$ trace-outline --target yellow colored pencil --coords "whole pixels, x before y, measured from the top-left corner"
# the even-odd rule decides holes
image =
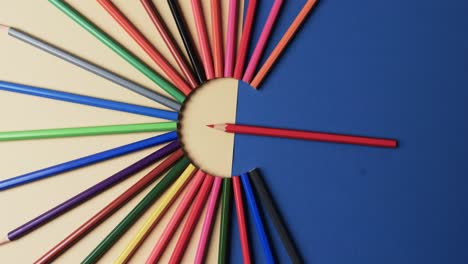
[[[196,169],[191,163],[178,179],[164,195],[159,205],[153,210],[151,214],[139,230],[119,256],[114,263],[119,264],[127,263],[153,229],[164,214],[169,206],[174,202],[178,195],[183,189],[189,181],[193,174]]]

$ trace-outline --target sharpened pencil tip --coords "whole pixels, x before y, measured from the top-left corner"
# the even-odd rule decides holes
[[[226,125],[227,124],[210,124],[212,125],[208,125],[206,126],[217,130],[224,131],[225,131]]]
[[[7,244],[7,243],[11,242],[8,237],[3,238],[5,239],[0,240],[0,245]]]
[[[212,128],[214,128],[215,125],[213,124],[209,125],[207,125],[207,127]]]
[[[8,32],[8,31],[10,28],[11,27],[1,24],[0,25],[0,30],[3,31]]]

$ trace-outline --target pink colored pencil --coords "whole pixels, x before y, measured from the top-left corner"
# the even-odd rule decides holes
[[[192,206],[188,214],[187,219],[184,225],[181,233],[178,240],[175,248],[169,261],[169,264],[177,264],[182,263],[181,261],[183,257],[189,242],[203,209],[209,194],[209,191],[212,186],[215,177],[207,176],[204,181],[202,186],[194,201]]]
[[[244,71],[245,63],[250,42],[251,35],[253,26],[253,23],[255,19],[255,13],[257,5],[257,0],[249,0],[249,4],[244,25],[240,43],[236,61],[236,65],[234,74],[234,78],[241,80],[243,72]]]
[[[250,83],[252,79],[264,51],[273,28],[276,21],[282,5],[284,0],[275,0],[267,20],[265,24],[251,59],[248,65],[245,73],[243,79],[244,82]]]
[[[229,7],[228,24],[226,50],[225,68],[224,77],[232,77],[233,75],[235,60],[235,56],[237,45],[237,35],[238,13],[238,0],[230,0]]]
[[[250,249],[248,237],[248,233],[247,229],[245,212],[243,203],[242,192],[242,187],[239,176],[235,176],[231,178],[233,182],[234,197],[236,210],[240,236],[242,253],[243,257],[243,264],[250,264],[251,262]]]
[[[213,51],[215,74],[215,78],[219,78],[223,77],[224,58],[223,49],[224,44],[223,33],[223,23],[221,11],[221,0],[211,0],[211,13],[212,25],[213,47]]]
[[[206,177],[206,175],[203,171],[199,170],[195,175],[193,180],[190,184],[189,187],[175,212],[152,251],[145,264],[150,264],[157,263],[162,255],[167,246],[171,240],[180,223],[185,215],[187,210],[191,204],[194,198],[198,191],[200,186]]]
[[[192,9],[197,30],[198,38],[200,46],[202,58],[206,74],[208,80],[214,79],[214,73],[213,60],[210,46],[205,23],[203,10],[201,0],[192,0]]]
[[[212,230],[213,225],[213,221],[217,207],[221,184],[222,184],[222,177],[216,177],[213,185],[208,203],[208,207],[204,221],[201,235],[196,254],[195,259],[195,264],[200,264],[204,263],[205,256],[207,247]]]

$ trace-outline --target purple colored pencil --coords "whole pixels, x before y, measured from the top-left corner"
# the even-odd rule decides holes
[[[108,189],[162,159],[179,149],[180,145],[178,141],[175,141],[144,158],[104,180],[92,187],[73,197],[61,204],[8,233],[7,239],[5,242],[16,240],[24,236],[61,215]]]

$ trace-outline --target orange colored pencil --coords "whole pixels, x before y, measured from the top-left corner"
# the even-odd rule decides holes
[[[251,83],[251,86],[257,89],[263,81],[281,55],[284,51],[295,35],[313,8],[315,7],[318,0],[308,0],[298,15],[293,22],[277,45],[272,52],[256,75]]]

